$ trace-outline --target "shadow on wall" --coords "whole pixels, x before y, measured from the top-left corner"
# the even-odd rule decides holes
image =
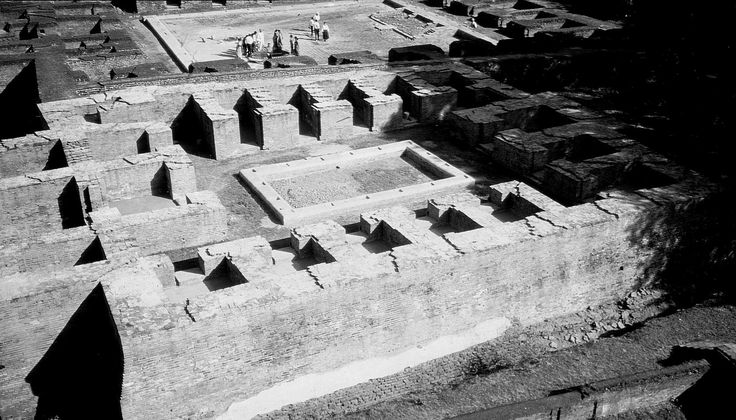
[[[49,170],[61,168],[68,167],[68,162],[63,147],[61,140],[58,140],[54,145],[49,151],[46,165],[44,166],[43,170]]]
[[[263,148],[263,144],[259,144],[255,130],[255,118],[253,114],[253,110],[248,105],[247,94],[243,94],[236,103],[232,109],[238,113],[239,120],[240,140],[241,144],[251,144]]]
[[[91,263],[106,260],[106,254],[98,235],[94,239],[90,244],[82,253],[79,258],[74,265],[77,266]]]
[[[4,118],[0,128],[0,139],[19,137],[38,131],[49,129],[37,105],[40,101],[36,71],[35,61],[32,60],[19,72],[0,94],[0,114]]]
[[[26,377],[26,382],[30,384],[33,394],[38,396],[35,419],[122,419],[120,401],[122,386],[124,360],[120,338],[101,285],[98,283],[72,316],[67,324],[38,363]]]
[[[172,198],[170,188],[171,181],[166,168],[163,163],[154,175],[153,179],[150,181],[151,191],[152,196],[168,198]]]
[[[174,144],[178,144],[189,154],[212,159],[215,155],[213,145],[208,142],[206,131],[202,119],[201,111],[191,96],[185,106],[171,124],[172,134]]]
[[[72,177],[57,198],[58,207],[63,229],[73,228],[83,226],[86,224],[78,185],[75,177]]]
[[[347,82],[342,92],[338,96],[337,100],[348,100],[351,104],[353,108],[353,125],[362,127],[369,128],[368,125],[363,116],[364,111],[361,106],[360,99],[355,97],[351,91],[350,82]]]
[[[305,101],[302,93],[303,89],[300,85],[295,91],[287,104],[294,106],[299,112],[299,135],[317,137],[311,121],[311,113],[310,104]]]
[[[632,226],[629,237],[631,244],[653,253],[643,268],[646,279],[652,280],[664,290],[670,299],[680,307],[693,305],[716,294],[730,301],[736,296],[736,285],[734,281],[736,269],[736,212],[729,199],[734,191],[719,191],[708,198],[677,206],[667,206],[661,210],[648,212]]]

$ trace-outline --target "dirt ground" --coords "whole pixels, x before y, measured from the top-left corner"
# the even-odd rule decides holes
[[[413,28],[412,32],[416,35],[414,40],[395,32],[389,27],[369,18],[372,13],[379,17],[394,14],[394,9],[378,1],[350,2],[321,3],[302,5],[276,6],[265,8],[199,13],[194,16],[185,14],[165,17],[161,19],[175,35],[186,50],[192,54],[197,62],[211,61],[235,58],[235,49],[238,39],[259,29],[265,33],[266,43],[272,44],[273,31],[280,28],[285,49],[289,49],[289,36],[299,37],[300,54],[314,58],[320,64],[326,64],[330,54],[364,50],[369,50],[380,57],[387,58],[389,48],[428,43],[437,45],[447,51],[454,38],[454,29],[424,23],[414,18],[405,19],[407,25]],[[320,13],[321,21],[329,24],[330,38],[327,42],[310,40],[310,33],[307,29],[311,18],[316,12]]]
[[[173,74],[180,73],[179,69],[151,31],[139,20],[131,16],[124,15],[121,13],[119,17],[127,32],[145,56],[147,61],[151,63],[158,63],[169,73]]]
[[[633,293],[624,300],[527,327],[514,326],[501,337],[387,377],[360,384],[329,395],[284,408],[258,418],[322,418],[328,416],[351,418],[434,419],[447,418],[509,403],[545,397],[551,392],[597,381],[661,368],[670,355],[673,346],[699,340],[736,341],[736,307],[729,305],[703,305],[675,311],[665,295],[656,290],[643,289]],[[684,418],[677,407],[671,403],[656,407],[649,407],[626,418]]]
[[[298,208],[332,201],[352,198],[361,195],[432,181],[434,179],[429,177],[400,157],[395,157],[357,164],[341,166],[327,170],[294,177],[271,181],[271,186],[294,207]]]

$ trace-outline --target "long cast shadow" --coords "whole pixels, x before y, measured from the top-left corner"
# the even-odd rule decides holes
[[[102,287],[99,283],[85,299],[42,358],[26,377],[26,382],[30,384],[33,394],[38,397],[35,419],[122,419],[120,400],[122,389],[124,358],[121,342],[107,301]]]

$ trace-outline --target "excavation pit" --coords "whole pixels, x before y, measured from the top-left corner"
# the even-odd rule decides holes
[[[241,170],[240,176],[271,210],[280,223],[288,225],[335,217],[364,210],[401,204],[406,205],[425,198],[458,191],[475,183],[472,178],[411,141],[403,141],[387,145],[309,158],[301,160]]]

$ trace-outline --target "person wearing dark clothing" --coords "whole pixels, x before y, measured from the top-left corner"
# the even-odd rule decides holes
[[[314,40],[316,40],[318,41],[320,37],[320,23],[318,20],[314,20],[313,26],[313,30]]]
[[[322,31],[323,41],[327,41],[328,40],[330,36],[330,31],[326,21],[322,25]]]
[[[283,51],[283,47],[282,38],[280,30],[278,30],[278,29],[274,31],[273,40],[273,53],[276,54],[280,53]]]
[[[296,37],[294,38],[293,47],[293,53],[295,56],[299,56],[299,48],[298,37]]]
[[[253,34],[248,34],[244,39],[245,48],[244,53],[246,57],[250,57],[254,52],[254,38]]]

